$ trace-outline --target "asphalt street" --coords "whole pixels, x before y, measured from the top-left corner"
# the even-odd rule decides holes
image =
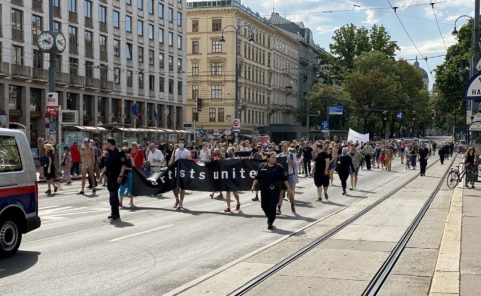
[[[76,181],[70,186],[63,185],[57,195],[48,198],[43,192],[47,190],[45,184],[40,184],[39,213],[42,219],[42,227],[25,235],[19,252],[16,256],[0,261],[0,284],[3,295],[159,295],[170,291],[234,260],[282,238],[301,228],[337,211],[362,198],[369,198],[369,194],[377,191],[383,186],[394,181],[407,171],[395,158],[392,173],[377,169],[361,172],[357,191],[350,191],[347,196],[341,196],[340,179],[335,175],[334,186],[330,187],[330,202],[319,202],[312,178],[301,178],[296,191],[296,202],[297,216],[291,213],[288,202],[284,202],[283,213],[276,221],[277,230],[267,231],[265,218],[258,202],[251,201],[252,192],[241,193],[241,208],[240,212],[224,213],[225,201],[210,198],[208,192],[189,192],[184,202],[185,210],[173,209],[174,201],[172,192],[160,197],[135,197],[136,206],[121,209],[121,221],[110,221],[106,218],[110,212],[106,187],[102,187],[94,197],[88,189],[85,196],[75,194],[79,191],[80,182]]]

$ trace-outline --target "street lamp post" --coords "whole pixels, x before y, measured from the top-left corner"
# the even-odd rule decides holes
[[[480,0],[475,0],[474,19],[467,15],[462,15],[456,19],[454,29],[452,35],[457,36],[458,32],[456,28],[456,24],[459,19],[463,17],[467,17],[473,20],[473,27],[472,32],[471,45],[472,55],[470,63],[470,78],[474,76],[476,72],[476,66],[480,58],[479,42],[480,42],[479,18],[480,10]],[[474,107],[474,103],[472,99],[469,104],[469,108],[472,118]],[[471,143],[470,142],[469,124],[467,127],[468,129],[466,134],[467,138],[467,143]]]
[[[240,119],[239,97],[240,95],[239,81],[240,71],[240,66],[238,62],[238,57],[240,53],[239,32],[242,27],[247,27],[249,31],[249,42],[254,42],[253,34],[251,28],[247,25],[237,25],[237,27],[233,25],[226,25],[222,30],[222,35],[219,41],[223,43],[225,42],[224,33],[224,29],[231,28],[235,30],[235,44],[236,48],[235,53],[235,63],[236,67],[235,72],[235,91],[234,114],[235,119]],[[235,142],[238,143],[238,135],[239,131],[237,129],[235,132]]]

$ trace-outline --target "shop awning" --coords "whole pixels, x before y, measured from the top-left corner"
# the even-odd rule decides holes
[[[102,127],[86,126],[75,126],[75,128],[82,131],[91,132],[106,132],[107,130],[107,129]]]
[[[477,121],[478,122],[474,122],[470,125],[469,130],[469,131],[480,132],[481,132],[481,122]]]

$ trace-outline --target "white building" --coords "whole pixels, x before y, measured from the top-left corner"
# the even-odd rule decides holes
[[[55,56],[56,64],[56,89],[62,109],[77,110],[79,117],[78,125],[96,127],[100,124],[113,127],[182,129],[186,99],[185,95],[186,85],[185,69],[186,55],[185,47],[186,33],[186,0],[54,0],[54,30],[63,32],[67,40],[67,47],[63,53]],[[48,31],[49,0],[6,0],[0,2],[0,115],[4,114],[7,123],[18,122],[26,126],[32,144],[34,139],[45,134],[45,104],[48,85],[49,54],[41,54],[36,43],[37,35],[42,31]],[[131,110],[136,103],[137,117]]]

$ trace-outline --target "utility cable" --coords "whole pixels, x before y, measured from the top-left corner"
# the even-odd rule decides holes
[[[436,21],[437,27],[443,43],[444,47],[446,50],[447,52],[447,47],[440,27],[439,24],[437,17],[436,12],[434,8],[435,3],[431,2],[430,2],[434,17]]]

